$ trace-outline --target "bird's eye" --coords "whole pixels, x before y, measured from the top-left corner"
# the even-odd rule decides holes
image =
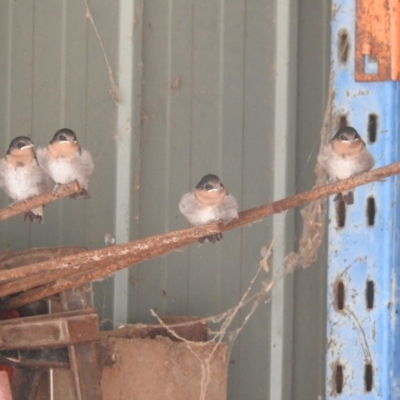
[[[18,142],[17,147],[20,149],[25,146],[24,145],[22,142]]]
[[[205,186],[206,190],[210,190],[213,189],[213,186],[209,184],[206,184]]]
[[[67,140],[65,136],[64,135],[60,135],[59,139],[62,141],[66,141]]]
[[[348,140],[346,136],[345,135],[341,135],[340,138],[342,141],[347,141]]]

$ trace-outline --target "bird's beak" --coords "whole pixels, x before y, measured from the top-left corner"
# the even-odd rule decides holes
[[[69,144],[73,144],[77,143],[77,140],[68,139],[65,141],[60,141],[60,143]]]

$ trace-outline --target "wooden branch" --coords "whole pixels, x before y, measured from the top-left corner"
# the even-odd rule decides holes
[[[221,222],[217,222],[151,237],[131,242],[104,248],[58,259],[5,271],[0,271],[0,281],[12,280],[18,278],[31,276],[37,274],[41,275],[50,271],[67,269],[71,276],[32,290],[8,300],[4,305],[4,308],[14,308],[85,283],[103,278],[119,270],[139,263],[143,261],[163,255],[182,247],[196,242],[199,237],[226,231],[255,222],[273,214],[279,213],[288,209],[347,190],[400,173],[400,162],[361,174],[349,179],[326,185],[277,201],[241,212],[238,218],[225,225]],[[19,283],[15,281],[10,283],[10,285]],[[0,297],[2,295],[0,285]],[[54,278],[58,279],[59,275]]]
[[[56,195],[51,192],[47,192],[40,195],[34,196],[24,200],[16,202],[11,205],[4,208],[0,209],[0,222],[17,215],[28,211],[36,207],[49,203],[58,199],[64,197],[80,192],[80,187],[77,181],[74,181],[68,184],[60,186],[57,190]]]

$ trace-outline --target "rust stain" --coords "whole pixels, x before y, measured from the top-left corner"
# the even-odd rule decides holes
[[[377,81],[400,80],[400,51],[399,47],[400,37],[400,4],[398,0],[357,0],[356,7],[356,40],[355,75],[356,81]],[[364,67],[365,56],[377,63],[377,74],[367,74]]]

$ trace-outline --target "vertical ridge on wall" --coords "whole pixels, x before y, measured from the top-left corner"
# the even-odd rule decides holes
[[[134,34],[134,9],[137,5],[135,1],[129,0],[120,0],[119,27],[118,80],[119,98],[116,102],[117,109],[116,144],[116,185],[115,194],[116,198],[115,219],[115,235],[116,243],[127,243],[130,239],[131,217],[131,177],[133,130],[133,96],[134,60],[133,53],[134,45],[140,43]],[[114,286],[113,306],[114,310],[114,325],[127,324],[128,296],[128,281],[129,271],[125,269],[116,273],[113,278]]]
[[[0,108],[0,128],[4,135],[3,142],[0,146],[0,150],[3,154],[7,150],[6,143],[10,143],[10,127],[11,123],[10,119],[11,109],[11,86],[12,52],[12,47],[13,3],[11,0],[0,3],[0,36],[8,39],[6,40],[0,41],[0,48],[1,54],[7,54],[7,57],[0,57],[0,74],[7,78],[4,80],[0,80],[0,91],[1,101],[5,106]],[[8,243],[9,222],[5,221],[0,228],[1,235]]]
[[[325,2],[303,1],[299,3],[298,34],[298,50],[297,69],[298,85],[296,130],[297,130],[296,156],[297,192],[307,190],[315,184],[315,166],[320,140],[319,134],[329,98],[330,74],[330,29],[331,7],[330,1]],[[325,302],[327,277],[326,264],[326,235],[321,244],[318,258],[314,264],[305,269],[296,272],[294,276],[293,364],[293,379],[292,388],[294,400],[322,399],[325,391],[326,316],[326,306]],[[301,236],[304,223],[300,213],[296,213],[296,238]],[[313,381],[312,385],[303,383]],[[319,66],[311,69],[310,65]]]
[[[296,115],[296,78],[297,32],[298,8],[289,0],[276,2],[276,20],[277,32],[275,49],[276,65],[275,104],[280,106],[275,108],[274,138],[274,161],[273,165],[274,177],[273,187],[274,199],[280,199],[295,193],[295,169],[293,164],[296,146],[296,120],[290,116]],[[292,370],[286,367],[292,358],[293,312],[293,275],[285,275],[285,256],[293,249],[292,244],[294,240],[294,213],[289,211],[281,214],[273,215],[273,232],[274,238],[272,275],[276,281],[272,289],[271,312],[271,338],[270,349],[271,355],[270,382],[270,399],[292,398]]]
[[[399,393],[393,390],[397,383],[393,378],[399,374],[399,362],[395,355],[399,348],[397,344],[399,332],[397,311],[399,300],[396,289],[399,281],[398,260],[398,229],[396,216],[399,211],[397,177],[381,182],[376,182],[356,189],[354,193],[354,205],[339,209],[330,198],[329,225],[328,290],[328,316],[327,331],[328,348],[326,370],[326,398],[399,399]],[[398,161],[398,137],[400,130],[398,114],[399,106],[399,83],[394,81],[368,82],[355,82],[355,75],[356,19],[356,0],[335,0],[333,4],[332,27],[332,63],[335,95],[332,113],[333,131],[345,122],[357,129],[376,159],[375,168]],[[374,54],[379,61],[380,53]]]

